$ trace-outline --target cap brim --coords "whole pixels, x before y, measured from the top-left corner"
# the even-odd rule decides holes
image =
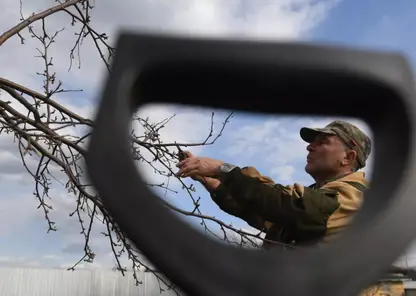
[[[312,143],[316,138],[318,135],[323,134],[333,134],[335,133],[328,130],[317,128],[312,128],[304,127],[300,129],[300,135],[303,140],[308,143]]]

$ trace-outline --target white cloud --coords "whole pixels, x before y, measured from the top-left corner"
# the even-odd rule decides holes
[[[247,158],[249,158],[257,154],[258,154],[258,147],[261,147],[261,145],[268,146],[270,141],[270,136],[274,134],[278,129],[283,127],[282,126],[278,119],[266,119],[262,123],[254,124],[249,124],[241,126],[237,129],[232,131],[227,137],[228,141],[233,144],[228,145],[224,151],[224,154],[228,156],[241,156],[243,155]]]
[[[6,266],[21,267],[25,266],[26,267],[37,267],[41,265],[41,261],[33,260],[29,258],[21,257],[0,257],[0,266]]]
[[[180,0],[176,1],[156,0],[139,1],[127,0],[121,5],[113,1],[103,0],[96,3],[96,7],[92,11],[92,26],[100,32],[106,32],[113,41],[121,28],[126,28],[158,30],[170,32],[181,32],[187,34],[196,34],[226,36],[246,35],[250,37],[256,37],[280,39],[290,39],[297,38],[312,29],[324,19],[330,9],[340,1],[286,0],[260,0],[252,3],[242,0],[234,0],[228,1],[226,6],[222,0]],[[87,38],[84,42],[81,52],[82,58],[81,70],[77,70],[76,61],[72,72],[68,73],[69,61],[69,51],[73,46],[77,37],[73,33],[79,29],[79,23],[74,27],[70,26],[71,19],[66,13],[60,13],[47,18],[46,23],[48,30],[52,35],[55,30],[66,27],[64,31],[58,36],[58,42],[49,50],[54,57],[54,68],[64,83],[75,88],[82,88],[93,92],[99,86],[106,72],[100,57],[96,51],[93,42]],[[26,39],[26,45],[22,45],[17,37],[6,42],[1,48],[2,54],[1,61],[3,65],[0,74],[41,91],[39,81],[36,77],[35,70],[42,71],[42,60],[33,58],[36,53],[35,46],[40,46],[24,31],[23,35]],[[7,12],[0,22],[0,26],[5,30],[11,27],[20,19],[19,8],[19,2],[11,0],[2,0],[3,7],[7,7]],[[42,0],[38,1],[23,1],[24,15],[28,16],[33,12],[38,12],[57,3],[51,0]],[[14,54],[18,53],[20,58],[15,61],[7,58],[7,52]],[[24,74],[21,69],[26,69]]]
[[[60,258],[61,257],[51,254],[46,254],[48,255],[44,255],[42,258],[42,259],[47,260],[56,260]]]
[[[295,171],[295,167],[291,165],[285,165],[283,166],[279,166],[271,169],[271,173],[272,179],[275,175],[276,176],[276,180],[279,180],[279,182],[288,182],[292,180],[293,179],[293,175]]]
[[[0,213],[0,237],[8,235],[17,231],[20,231],[24,228],[29,224],[34,222],[34,221],[43,219],[41,211],[36,209],[38,203],[30,192],[26,194],[21,194],[23,193],[16,194],[16,191],[10,191],[8,192],[3,192],[0,198],[1,202]]]
[[[163,0],[155,1],[149,0],[138,3],[133,1],[126,1],[122,7],[110,1],[103,1],[97,5],[96,13],[100,15],[99,20],[110,24],[114,23],[113,15],[108,12],[124,12],[123,19],[118,21],[120,26],[132,28],[143,28],[173,32],[180,32],[188,34],[204,34],[228,36],[242,34],[252,37],[294,38],[311,29],[324,19],[330,9],[340,1],[323,1],[319,2],[308,0],[260,0],[252,3],[244,0],[229,0],[225,6],[222,0],[180,0],[174,2]]]
[[[298,130],[294,131],[289,131],[290,125],[298,126],[299,124],[295,125],[292,119],[282,118],[276,118],[264,117],[263,121],[254,123],[250,122],[249,125],[242,126],[234,130],[232,134],[227,137],[229,141],[224,152],[226,155],[235,157],[239,159],[241,163],[253,165],[267,165],[269,172],[263,172],[263,174],[279,175],[283,174],[292,163],[296,161],[303,160],[306,156],[306,144],[301,140]]]

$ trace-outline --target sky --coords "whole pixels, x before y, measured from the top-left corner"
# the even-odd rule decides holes
[[[277,40],[297,40],[380,50],[398,50],[407,55],[414,67],[416,46],[411,29],[415,24],[416,3],[409,1],[370,0],[366,1],[350,0],[323,1],[315,0],[228,0],[174,0],[125,0],[122,5],[110,0],[97,1],[92,16],[92,26],[98,31],[107,33],[110,37],[110,42],[114,42],[119,28],[153,30],[191,35],[236,36]],[[83,255],[84,242],[76,219],[68,216],[76,206],[74,197],[58,184],[51,191],[53,210],[51,214],[58,227],[58,232],[47,233],[47,223],[33,195],[34,183],[23,167],[15,144],[10,136],[1,134],[0,142],[0,266],[26,266],[66,268],[77,262]],[[301,183],[309,186],[314,181],[304,172],[306,145],[299,137],[299,129],[304,126],[321,127],[338,118],[263,116],[265,115],[236,112],[217,141],[213,145],[189,148],[196,155],[215,158],[241,166],[254,166],[263,174],[282,184]],[[76,26],[72,27],[70,18],[61,13],[47,18],[46,25],[52,33],[59,28],[65,28],[51,49],[54,59],[54,70],[67,88],[82,89],[82,92],[60,94],[54,98],[68,108],[93,120],[101,88],[107,72],[91,40],[86,39],[81,49],[81,67],[74,66],[69,72],[69,52],[74,43]],[[211,122],[211,112],[215,112],[214,121],[214,136],[219,132],[222,123],[230,110],[200,109],[196,107],[183,107],[163,105],[146,107],[138,113],[156,123],[175,114],[174,118],[159,132],[164,143],[172,142],[197,143],[203,141],[209,133]],[[20,44],[20,40],[16,35],[0,47],[0,76],[41,92],[43,84],[35,72],[43,71],[41,60],[36,58],[38,45],[25,30],[22,35],[28,40],[25,45]],[[99,233],[101,229],[99,225],[90,241],[96,256],[93,264],[81,264],[77,268],[112,268],[114,263],[108,240]],[[221,212],[197,183],[195,196],[200,196],[201,212],[248,231],[253,231],[245,222]],[[6,31],[20,21],[19,0],[0,0],[3,13],[0,23],[0,31]],[[192,210],[192,203],[178,181],[170,180],[170,189],[178,191],[162,197],[185,210]],[[39,12],[55,4],[54,0],[43,0],[33,1],[23,0],[23,13],[26,18],[33,12]],[[149,182],[167,181],[153,173],[149,167],[139,164],[138,168]],[[364,121],[347,119],[359,126],[371,136],[371,131]],[[409,264],[416,265],[414,251],[410,247],[407,258]],[[200,228],[198,219],[186,219],[193,227]],[[372,163],[370,159],[366,172],[370,180]],[[14,100],[1,93],[1,99]],[[159,195],[165,192],[155,191]]]

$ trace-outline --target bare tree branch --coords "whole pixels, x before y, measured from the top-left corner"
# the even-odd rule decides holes
[[[10,38],[15,35],[19,33],[31,24],[37,21],[45,18],[55,13],[63,10],[78,3],[81,3],[86,1],[84,0],[69,0],[46,10],[42,12],[35,14],[34,14],[30,17],[24,20],[9,30],[3,33],[0,37],[0,46]]]
[[[53,187],[64,188],[73,197],[74,209],[69,215],[78,221],[84,241],[83,256],[69,269],[73,270],[82,262],[93,262],[97,255],[91,246],[91,232],[100,226],[104,229],[101,234],[107,238],[119,271],[124,274],[126,267],[122,266],[121,257],[126,256],[130,261],[136,283],[141,284],[135,272],[141,267],[154,274],[158,281],[161,291],[168,289],[177,290],[163,275],[145,261],[139,251],[132,245],[105,208],[99,196],[87,181],[82,165],[86,152],[85,144],[89,140],[90,129],[94,127],[94,121],[63,105],[60,99],[62,93],[83,91],[65,89],[62,82],[54,71],[54,60],[50,49],[59,41],[59,37],[64,28],[48,28],[48,17],[58,13],[70,16],[76,38],[74,45],[69,49],[70,71],[74,58],[78,57],[78,68],[81,68],[80,49],[85,38],[91,38],[94,49],[109,71],[114,49],[108,42],[108,35],[92,27],[90,12],[94,7],[89,0],[56,1],[58,4],[39,13],[35,13],[25,19],[22,12],[22,2],[20,6],[21,21],[0,36],[0,46],[13,36],[20,37],[24,45],[22,34],[24,29],[38,45],[36,51],[37,57],[42,61],[43,69],[36,73],[41,79],[43,93],[0,76],[0,90],[5,95],[0,98],[0,133],[13,135],[22,164],[34,182],[34,194],[45,217],[49,231],[58,231],[56,224],[49,215],[52,211],[50,191]],[[200,207],[200,197],[196,197],[194,183],[188,186],[174,174],[178,148],[213,145],[223,133],[233,114],[226,117],[218,133],[214,134],[214,114],[212,112],[210,126],[204,141],[197,143],[164,143],[161,138],[161,131],[174,119],[175,115],[158,122],[135,115],[132,119],[140,128],[140,132],[134,131],[130,134],[132,156],[135,161],[149,167],[158,175],[164,178],[164,182],[146,184],[151,188],[162,188],[166,193],[186,195],[193,209],[189,210],[181,209],[162,199],[167,208],[178,214],[199,219],[205,232],[230,245],[241,247],[258,247],[262,240],[261,232],[254,234],[243,230],[203,213]],[[176,178],[183,188],[180,192],[171,188],[170,183],[172,178]]]

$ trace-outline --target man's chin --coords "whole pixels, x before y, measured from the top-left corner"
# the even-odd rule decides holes
[[[314,169],[313,170],[313,165],[312,165],[309,163],[308,162],[305,166],[305,168],[304,168],[306,173],[310,174],[313,173]]]

